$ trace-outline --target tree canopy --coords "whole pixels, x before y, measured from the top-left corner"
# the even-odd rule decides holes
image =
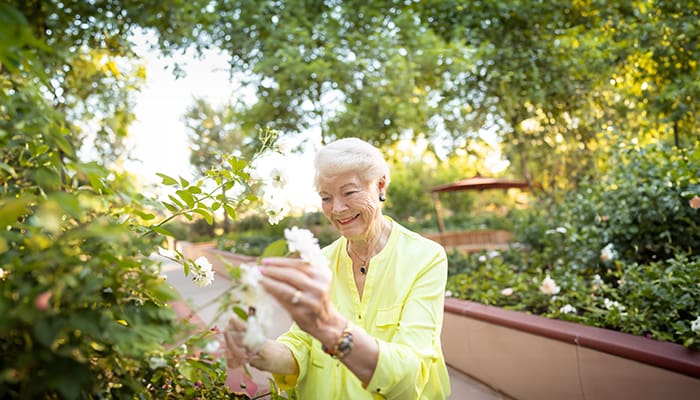
[[[697,130],[698,67],[698,5],[695,1],[683,4],[658,0],[610,2],[584,1],[566,3],[509,1],[452,1],[402,2],[324,1],[276,1],[267,2],[223,1],[216,4],[217,23],[204,28],[212,43],[230,53],[232,70],[249,73],[259,101],[242,115],[247,127],[269,126],[290,133],[316,128],[325,139],[357,135],[378,144],[389,144],[403,138],[441,139],[448,150],[471,145],[485,130],[498,134],[509,158],[517,168],[513,173],[538,181],[550,192],[574,185],[596,171],[596,158],[604,155],[603,149],[629,139],[670,141],[678,147],[688,146]]]

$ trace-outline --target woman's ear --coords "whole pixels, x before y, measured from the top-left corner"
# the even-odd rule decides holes
[[[378,181],[377,184],[377,188],[379,193],[382,194],[385,192],[386,186],[386,176],[382,176]]]
[[[378,180],[377,185],[377,187],[379,195],[379,200],[383,202],[384,201],[386,200],[386,195],[385,191],[386,187],[386,178],[387,177],[383,176]]]

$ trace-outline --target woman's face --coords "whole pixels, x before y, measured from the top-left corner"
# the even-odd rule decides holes
[[[324,214],[335,228],[345,237],[352,240],[364,240],[372,228],[372,224],[381,217],[379,202],[379,188],[377,184],[369,184],[364,182],[356,172],[349,172],[344,174],[322,176],[318,178],[319,190]]]

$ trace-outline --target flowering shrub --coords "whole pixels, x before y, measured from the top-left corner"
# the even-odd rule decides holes
[[[234,217],[238,206],[256,200],[247,190],[249,177],[247,161],[229,157],[226,165],[215,166],[204,179],[193,182],[162,175],[163,182],[174,190],[167,201],[160,203],[141,194],[130,185],[131,177],[93,162],[87,163],[78,160],[74,146],[66,138],[70,133],[63,115],[43,98],[40,81],[18,80],[24,96],[13,96],[7,91],[0,91],[4,112],[24,118],[0,118],[0,267],[0,399],[23,398],[238,398],[247,396],[230,393],[225,384],[225,364],[211,346],[216,331],[192,332],[167,305],[178,296],[161,275],[157,263],[150,257],[171,233],[165,226],[177,216],[191,218],[196,214],[211,222],[216,211],[221,209]],[[187,271],[199,284],[208,284],[213,278],[210,268],[203,260],[185,260],[178,256]],[[221,186],[243,188],[238,197],[222,198],[217,195]],[[269,143],[275,137],[267,134],[262,143]]]
[[[700,145],[685,152],[652,147],[639,151],[622,152],[607,176],[568,195],[564,201],[548,208],[537,209],[516,223],[517,244],[506,252],[465,255],[450,253],[448,289],[452,296],[555,318],[563,319],[678,343],[694,349],[700,349],[700,286],[696,283],[700,272],[700,204],[700,177],[696,174],[700,161]]]

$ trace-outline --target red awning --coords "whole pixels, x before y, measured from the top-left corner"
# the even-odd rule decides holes
[[[502,178],[489,178],[477,176],[475,177],[461,180],[447,184],[437,186],[430,189],[430,192],[435,193],[456,191],[469,190],[500,189],[508,189],[513,188],[524,189],[529,188],[529,184],[524,181],[520,181]]]

